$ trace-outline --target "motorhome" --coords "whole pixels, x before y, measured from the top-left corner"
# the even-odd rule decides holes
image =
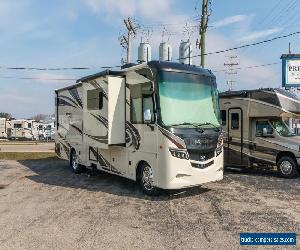
[[[79,79],[76,84],[56,91],[56,152],[61,158],[69,161],[74,173],[80,173],[84,167],[94,168],[128,178],[139,182],[144,192],[149,195],[156,194],[159,189],[180,189],[223,179],[223,137],[221,129],[216,79],[211,71],[194,66],[171,62],[161,61],[150,61],[150,62],[124,68],[118,71],[109,70]]]
[[[20,120],[12,120],[11,123],[11,139],[20,140],[34,140],[35,138],[33,132],[33,122],[32,120],[28,120],[22,119]]]
[[[286,123],[290,119],[300,119],[300,99],[296,96],[287,91],[280,89],[273,89],[265,89],[238,91],[229,91],[220,94],[220,101],[222,124],[224,132],[225,164],[229,166],[251,166],[272,167],[276,165],[279,173],[284,177],[290,178],[296,176],[299,169],[300,161],[300,137],[292,132]]]
[[[0,118],[0,139],[7,139],[7,135],[6,122],[6,118]]]

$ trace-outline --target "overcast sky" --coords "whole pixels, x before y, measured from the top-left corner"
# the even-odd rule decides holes
[[[200,4],[200,0],[124,0],[120,1],[112,0],[51,0],[46,1],[34,0],[0,0],[0,67],[0,111],[9,112],[18,118],[25,118],[38,113],[44,113],[49,114],[54,112],[54,90],[75,82],[71,80],[63,81],[49,81],[48,78],[61,79],[59,78],[76,79],[86,75],[100,71],[102,66],[120,65],[120,58],[125,55],[118,41],[118,36],[124,32],[123,17],[132,16],[138,25],[150,27],[149,41],[153,48],[153,60],[158,58],[158,46],[161,41],[169,39],[173,47],[174,52],[173,59],[178,58],[178,46],[180,41],[190,38],[191,43],[195,46],[198,31],[196,27],[198,23]],[[212,9],[207,37],[207,52],[211,52],[251,43],[286,34],[300,30],[299,1],[295,0],[270,0],[266,1],[256,0],[213,0]],[[228,56],[236,56],[241,68],[257,65],[280,62],[280,55],[288,52],[288,42],[292,42],[292,49],[294,53],[300,52],[299,36],[296,36],[259,46],[228,53],[207,56],[207,68],[214,69],[220,90],[226,90],[228,76],[217,70],[224,70],[224,62],[228,62]],[[234,89],[246,89],[262,87],[279,87],[281,83],[281,64],[271,66],[240,70],[234,78],[236,82]],[[9,70],[4,67],[91,67],[92,70],[37,71],[29,70]],[[136,60],[137,46],[141,39],[148,40],[147,29],[143,28],[138,32],[133,50],[133,59]],[[42,78],[44,80],[26,80],[14,79],[22,77]],[[166,35],[162,37],[163,26],[160,24],[165,24]],[[199,65],[199,59],[195,59],[194,63]],[[198,50],[194,49],[193,54],[199,54]],[[184,32],[185,27],[189,27],[188,32]]]

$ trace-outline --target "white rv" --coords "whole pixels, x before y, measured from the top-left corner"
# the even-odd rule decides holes
[[[6,122],[7,122],[6,118],[0,118],[0,139],[7,139],[7,135]]]
[[[63,159],[68,160],[75,173],[82,171],[83,166],[95,168],[131,179],[139,182],[144,192],[150,195],[157,193],[159,189],[180,189],[223,179],[223,137],[219,117],[218,93],[215,76],[208,70],[193,66],[176,63],[159,61],[150,62],[126,68],[119,71],[106,71],[80,79],[77,84],[56,91],[56,122],[57,126],[56,141],[56,153]]]
[[[12,120],[11,123],[12,128],[11,129],[11,139],[20,140],[34,140],[33,127],[33,122],[32,120],[28,120],[23,119],[19,120]]]
[[[300,119],[300,99],[296,96],[282,89],[257,89],[259,90],[237,91],[233,91],[225,92],[220,94],[220,101],[222,121],[223,128],[225,132],[225,164],[231,166],[251,166],[255,165],[265,167],[277,165],[279,173],[284,177],[290,178],[296,176],[300,165],[300,136],[293,133],[285,122],[291,119]]]

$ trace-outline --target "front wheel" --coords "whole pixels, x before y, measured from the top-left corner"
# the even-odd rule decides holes
[[[297,176],[297,164],[294,159],[288,156],[284,156],[280,158],[277,164],[278,171],[281,176],[285,178],[292,178]]]
[[[79,174],[82,172],[83,172],[83,168],[79,163],[79,158],[75,150],[72,150],[70,158],[70,165],[74,173]]]
[[[146,163],[142,165],[141,170],[139,176],[139,183],[144,193],[151,196],[154,196],[159,194],[159,190],[157,187],[153,186],[154,178],[154,174],[151,166]]]

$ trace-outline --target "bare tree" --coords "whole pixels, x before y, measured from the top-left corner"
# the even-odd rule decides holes
[[[0,112],[0,118],[2,118],[11,119],[12,117],[13,116],[9,113],[4,112]]]
[[[30,118],[30,119],[38,121],[45,120],[48,116],[49,115],[42,114],[38,114],[34,116]]]

